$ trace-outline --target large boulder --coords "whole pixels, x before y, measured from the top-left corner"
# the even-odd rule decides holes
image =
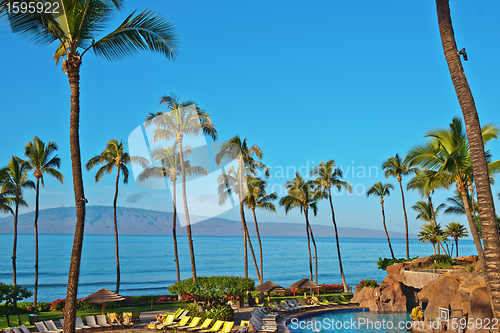
[[[424,314],[424,318],[425,322],[434,321],[439,317],[439,308],[444,308],[450,310],[462,310],[462,317],[465,321],[469,320],[480,321],[484,324],[493,318],[489,297],[484,279],[481,275],[461,270],[456,270],[445,273],[435,280],[426,285],[418,294],[418,299],[426,306]],[[464,331],[468,333],[477,332],[491,332],[487,329],[479,328],[471,326]],[[452,311],[449,317],[460,317],[460,311]]]

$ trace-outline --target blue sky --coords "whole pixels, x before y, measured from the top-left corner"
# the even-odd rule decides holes
[[[130,133],[141,124],[147,114],[161,109],[158,103],[160,96],[176,92],[183,99],[193,99],[212,116],[221,142],[237,134],[264,149],[263,162],[271,168],[270,185],[282,196],[284,183],[293,176],[294,168],[306,172],[321,161],[333,158],[360,195],[335,195],[334,200],[339,226],[382,229],[379,199],[365,197],[364,191],[378,181],[393,183],[395,190],[385,203],[388,229],[402,231],[404,226],[400,196],[395,179],[385,180],[381,166],[384,160],[397,153],[404,154],[415,144],[424,142],[423,134],[434,127],[446,127],[454,116],[461,115],[440,42],[434,1],[316,1],[311,4],[300,1],[127,1],[125,10],[118,14],[110,29],[133,10],[154,9],[168,17],[177,31],[181,43],[177,61],[169,61],[156,54],[144,53],[111,63],[89,53],[84,56],[81,71],[81,149],[83,162],[101,152],[109,138],[127,139]],[[0,82],[0,109],[2,114],[0,164],[5,166],[11,155],[23,155],[23,145],[35,135],[58,144],[65,181],[64,186],[48,178],[41,192],[41,208],[74,206],[69,145],[69,85],[66,76],[51,58],[55,47],[35,47],[11,33],[5,24],[0,30],[2,76]],[[493,1],[469,2],[451,1],[451,8],[457,46],[466,48],[469,59],[464,65],[482,123],[498,123],[500,68],[498,64],[500,26],[497,19],[500,3]],[[120,187],[119,206],[171,211],[171,198],[167,191],[147,191],[132,183]],[[106,176],[100,184],[93,183],[94,172],[84,172],[85,191],[90,205],[112,205],[115,176]],[[298,211],[285,214],[281,207],[277,214],[259,212],[260,221],[304,223]],[[406,193],[411,233],[417,233],[421,225],[411,207],[420,197],[415,193]],[[313,224],[332,224],[327,202],[322,202]],[[433,199],[437,205],[452,195],[452,191],[437,191]],[[464,217],[442,215],[439,219],[444,224],[454,221],[466,222]],[[496,140],[488,146],[496,160],[500,155],[500,143]],[[26,199],[30,205],[26,212],[34,209],[34,193],[26,192]],[[239,220],[238,208],[219,216]],[[500,192],[500,185],[494,185],[494,194]]]

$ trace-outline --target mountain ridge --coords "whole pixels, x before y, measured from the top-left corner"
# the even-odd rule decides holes
[[[117,207],[118,228],[120,235],[172,235],[172,229],[173,213],[148,210],[135,208]],[[60,207],[40,210],[38,224],[39,234],[73,234],[76,222],[76,214],[75,207]],[[242,236],[241,222],[216,217],[205,219],[204,221],[192,224],[193,235],[200,236]],[[114,234],[113,207],[107,206],[87,206],[85,228],[85,234]],[[305,233],[303,224],[268,222],[259,222],[259,229],[261,237],[303,237]],[[339,237],[348,238],[385,238],[385,232],[381,230],[345,227],[339,227]],[[18,234],[34,234],[33,226],[34,212],[30,212],[18,215]],[[332,226],[311,224],[316,237],[334,237],[334,231]],[[13,216],[0,218],[0,234],[13,234]],[[390,238],[405,238],[404,232],[391,231]],[[253,221],[248,220],[249,226],[249,232],[252,237],[256,235]],[[186,229],[177,224],[177,235],[186,236]],[[415,234],[410,236],[415,239]]]

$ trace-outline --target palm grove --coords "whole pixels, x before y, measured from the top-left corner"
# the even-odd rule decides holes
[[[421,218],[438,233],[439,225],[436,221],[439,206],[435,210],[431,198],[434,190],[456,185],[460,200],[454,202],[462,205],[484,271],[495,317],[500,317],[500,285],[496,280],[500,259],[500,246],[496,217],[490,183],[492,173],[497,165],[488,161],[489,155],[484,148],[485,143],[497,136],[488,136],[480,125],[472,94],[463,70],[455,42],[448,0],[436,0],[439,27],[444,53],[464,118],[466,136],[455,120],[450,127],[459,137],[447,137],[435,132],[428,144],[416,147],[402,160],[396,156],[385,165],[386,175],[397,177],[402,197],[405,224],[408,224],[401,177],[411,173],[416,174],[408,188],[418,190],[425,200],[414,205]],[[70,85],[70,139],[72,176],[77,219],[68,282],[65,311],[64,332],[74,332],[77,293],[84,228],[86,199],[83,184],[79,134],[80,95],[79,84],[82,59],[90,51],[99,57],[112,61],[146,50],[160,53],[168,59],[175,59],[178,42],[172,25],[160,14],[149,10],[129,15],[118,27],[106,34],[102,34],[105,24],[109,22],[112,13],[123,8],[124,0],[92,1],[59,0],[63,12],[59,16],[47,12],[31,15],[8,13],[12,0],[0,0],[0,16],[9,22],[15,33],[33,42],[47,45],[58,42],[54,57],[57,63],[62,60],[62,66]],[[144,177],[163,176],[172,181],[180,175],[182,182],[183,206],[186,218],[192,270],[192,279],[196,282],[196,267],[189,220],[189,208],[186,201],[185,177],[190,172],[204,172],[192,168],[186,159],[190,149],[182,144],[184,135],[199,135],[203,133],[215,138],[217,134],[208,114],[197,107],[182,118],[171,119],[154,114],[148,116],[147,121],[155,126],[155,140],[174,139],[179,161],[163,162],[161,169],[153,170]],[[26,161],[14,156],[1,172],[2,191],[0,195],[0,210],[14,214],[14,238],[16,235],[18,207],[29,204],[22,198],[25,190],[36,189],[36,207],[44,173],[63,182],[63,177],[57,170],[60,163],[56,156],[51,157],[56,149],[52,143],[38,147],[35,138],[31,147],[26,147]],[[333,161],[324,163],[329,170],[315,170],[316,180],[306,180],[299,173],[286,184],[287,194],[278,202],[288,211],[297,207],[304,216],[307,236],[317,250],[309,220],[309,212],[316,214],[318,200],[329,199],[333,225],[336,231],[336,221],[330,190],[349,186],[342,183],[334,183],[335,179],[340,180],[341,174],[335,171]],[[266,179],[254,179],[256,169],[265,169],[264,165],[255,162],[253,156],[260,159],[258,150],[243,152],[243,141],[236,136],[234,141],[240,141],[242,150],[237,169],[230,170],[220,181],[221,199],[231,191],[254,212],[256,208],[275,210],[271,202],[275,196],[265,191]],[[101,154],[87,164],[88,170],[102,164],[95,177],[98,182],[104,174],[116,171],[116,199],[121,174],[127,181],[126,163],[142,163],[131,156],[126,156],[117,140],[111,140]],[[259,269],[249,235],[243,210],[241,210],[246,262],[246,243],[250,246],[259,281],[263,279],[262,258]],[[367,194],[379,196],[384,217],[384,198],[393,189],[393,185],[378,183]],[[169,95],[161,100],[175,114],[176,109],[185,110]],[[442,236],[436,237],[423,230],[422,239],[432,239],[437,248],[442,248]],[[479,240],[479,234],[474,226],[474,215],[478,211],[484,247]],[[13,283],[16,284],[16,241],[15,237],[13,253]],[[310,277],[313,278],[311,250],[308,243]],[[118,240],[116,236],[117,275],[119,277]],[[195,118],[202,125],[201,131],[192,127]],[[33,155],[42,150],[46,156],[43,160]],[[28,170],[33,170],[34,182],[28,178]],[[337,246],[339,265],[342,272],[339,246]],[[464,230],[450,225],[449,230]],[[37,212],[34,223],[36,236],[37,224]],[[226,157],[233,153],[228,149]],[[315,264],[317,273],[317,254]],[[409,246],[406,254],[409,258]]]

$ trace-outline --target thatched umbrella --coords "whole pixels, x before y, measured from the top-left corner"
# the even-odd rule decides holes
[[[290,285],[289,288],[312,289],[318,289],[322,287],[319,285],[307,278],[304,278]],[[295,289],[294,291],[294,297],[295,295]]]
[[[106,313],[105,312],[105,304],[108,302],[113,302],[122,301],[126,298],[105,288],[103,288],[99,290],[90,295],[89,295],[82,299],[82,301],[89,303],[102,303],[102,314]]]
[[[286,291],[284,288],[269,280],[255,287],[255,291],[266,292],[268,293],[268,302],[270,302],[270,292],[284,292]]]

